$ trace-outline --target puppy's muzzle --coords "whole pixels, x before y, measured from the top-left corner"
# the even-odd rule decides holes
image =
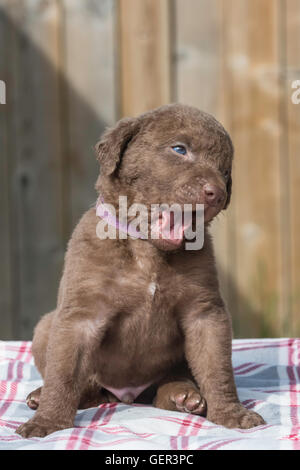
[[[212,207],[219,207],[223,205],[225,201],[225,193],[221,188],[214,184],[210,183],[206,183],[203,187],[203,201],[205,205]]]

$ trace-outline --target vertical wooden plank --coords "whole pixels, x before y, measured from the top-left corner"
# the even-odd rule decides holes
[[[232,130],[236,151],[235,174],[235,193],[234,208],[236,220],[235,232],[236,252],[236,265],[235,280],[238,290],[249,302],[243,306],[238,296],[237,312],[240,336],[274,336],[281,335],[282,303],[282,274],[280,216],[280,137],[281,132],[279,115],[281,96],[279,74],[280,56],[278,36],[279,14],[279,1],[257,0],[227,1],[226,0],[226,26],[228,71],[231,85],[230,93],[232,106]]]
[[[135,115],[170,102],[171,97],[170,66],[171,55],[170,50],[170,13],[168,0],[119,0],[119,23],[120,27],[119,38],[120,49],[121,99],[121,115]]]
[[[9,285],[11,294],[7,291],[10,296],[10,310],[9,314],[10,320],[10,330],[11,338],[7,339],[14,339],[18,337],[20,321],[20,311],[19,307],[20,299],[19,285],[20,287],[18,244],[19,222],[17,217],[16,202],[16,198],[12,188],[13,183],[12,176],[15,172],[16,168],[16,162],[17,140],[15,137],[15,130],[16,128],[14,119],[17,100],[17,89],[18,77],[16,73],[16,61],[13,60],[16,55],[18,36],[16,29],[11,19],[8,15],[10,5],[8,0],[1,0],[1,6],[3,19],[3,23],[6,33],[4,39],[2,60],[3,72],[6,76],[7,90],[7,103],[5,107],[6,135],[6,146],[2,147],[3,157],[7,162],[6,173],[7,181],[6,185],[9,214],[6,219],[7,225],[7,233],[9,236],[9,243],[8,247],[9,251],[6,255],[9,266],[10,280]],[[7,152],[6,157],[4,152]]]
[[[199,108],[213,114],[219,114],[220,106],[220,85],[222,82],[222,13],[221,9],[222,3],[218,0],[189,0],[188,7],[186,0],[175,0],[175,16],[176,40],[175,53],[176,63],[177,99],[185,103]]]
[[[58,284],[62,266],[65,243],[69,236],[73,225],[95,199],[94,185],[98,172],[93,147],[103,128],[115,120],[113,41],[114,1],[92,2],[77,2],[77,18],[75,1],[67,2],[72,10],[67,23],[62,0],[41,1],[1,0],[10,32],[9,39],[4,43],[5,53],[5,69],[9,75],[11,98],[8,109],[9,201],[10,207],[12,286],[13,294],[10,318],[15,318],[14,338],[31,339],[33,327],[40,315],[55,306]],[[7,270],[4,287],[8,294],[9,270]]]
[[[288,140],[288,103],[289,99],[286,80],[287,78],[287,12],[286,8],[287,2],[283,0],[280,0],[278,6],[279,10],[278,35],[279,56],[280,64],[280,94],[279,119],[281,131],[279,144],[280,160],[279,172],[280,188],[280,204],[279,208],[280,214],[280,230],[281,252],[280,266],[281,276],[280,316],[279,322],[282,336],[286,336],[291,335],[291,325],[292,321],[291,314],[291,228],[290,205],[290,197],[289,193],[290,175]]]
[[[188,7],[185,0],[176,0],[175,5],[175,60],[176,88],[176,100],[199,108],[214,115],[228,130],[230,126],[230,119],[228,98],[225,92],[227,88],[224,60],[226,45],[223,32],[224,26],[223,0],[189,0]],[[233,213],[231,207],[224,213],[220,214],[213,223],[211,231],[213,236],[222,294],[232,314],[235,310],[235,301],[232,275],[234,263],[233,237],[230,237],[230,229],[233,225]],[[235,191],[233,187],[233,200],[235,196]]]
[[[0,218],[1,222],[0,239],[0,258],[1,262],[0,277],[0,338],[3,340],[13,338],[12,292],[11,285],[11,241],[10,226],[9,203],[9,176],[8,174],[9,160],[7,136],[8,131],[7,127],[8,121],[8,103],[6,104],[0,104],[0,186],[1,190],[0,203]],[[6,69],[5,62],[6,55],[5,46],[8,42],[8,36],[9,32],[3,8],[3,3],[1,0],[0,5],[0,79],[6,83],[9,76]]]
[[[291,229],[291,292],[290,303],[291,315],[289,319],[289,335],[295,337],[300,336],[300,239],[299,235],[300,231],[300,213],[299,209],[300,191],[300,104],[294,104],[291,99],[291,95],[295,90],[291,87],[293,80],[300,80],[300,4],[299,0],[289,0],[286,4],[286,51],[287,57],[285,81],[286,83],[286,97],[288,134],[287,133],[288,143],[287,152],[285,156],[285,163],[288,167],[288,176],[289,178],[287,190],[290,205],[289,209]]]
[[[241,156],[240,147],[247,147],[248,139],[247,132],[235,131],[235,119],[236,107],[242,113],[249,113],[250,99],[249,92],[238,96],[236,92],[236,85],[232,81],[234,72],[239,85],[248,87],[249,74],[248,29],[247,19],[248,9],[248,0],[242,0],[237,5],[234,1],[228,2],[222,0],[223,19],[223,71],[222,80],[224,84],[224,91],[222,97],[227,120],[228,129],[231,135],[235,149],[235,155],[233,169],[233,194],[230,207],[230,221],[227,225],[227,247],[228,253],[226,274],[229,279],[228,292],[228,301],[233,318],[235,336],[239,337],[248,336],[258,336],[257,316],[256,311],[251,303],[251,299],[247,298],[247,292],[242,292],[237,277],[237,233],[239,226],[236,207],[237,199],[241,198],[238,181],[240,170],[243,166],[240,160]]]
[[[14,270],[13,284],[14,298],[14,314],[19,318],[14,338],[23,339],[31,339],[33,327],[41,315],[54,307],[56,302],[57,288],[63,259],[61,191],[61,143],[58,100],[59,92],[58,88],[59,84],[56,67],[59,53],[58,32],[59,13],[56,1],[46,2],[36,0],[31,2],[19,1],[10,1],[6,3],[5,12],[12,31],[13,45],[7,65],[12,67],[11,93],[9,135],[11,227]]]
[[[66,124],[65,130],[67,137],[66,148],[69,173],[68,191],[69,195],[68,208],[70,219],[69,233],[84,212],[95,202],[96,196],[94,186],[99,169],[94,152],[94,146],[105,127],[114,123],[116,117],[115,53],[115,0],[104,0],[100,2],[75,0],[63,0],[64,20],[64,48],[65,52],[64,71],[64,78],[66,113],[65,112]]]

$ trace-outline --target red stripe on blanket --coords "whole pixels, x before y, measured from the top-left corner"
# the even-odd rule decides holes
[[[21,360],[24,352],[27,352],[27,343],[23,342],[20,348],[19,353],[16,358],[17,364],[17,368],[15,381],[13,381],[14,377],[14,368],[15,362],[9,362],[8,369],[7,380],[11,382],[9,394],[5,402],[0,409],[0,417],[4,415],[7,411],[11,404],[13,402],[17,392],[17,382],[21,381],[23,377],[23,367],[24,363]]]
[[[286,348],[287,346],[289,347],[291,343],[291,340],[287,341],[289,342],[283,343],[277,343],[262,345],[253,346],[245,347],[246,346],[240,347],[239,345],[235,345],[233,348],[233,350],[237,352],[240,351],[255,350],[259,349],[278,348]]]
[[[71,433],[66,444],[66,450],[74,450],[75,448],[76,443],[80,442],[78,440],[79,436],[82,431],[82,428],[74,428]]]
[[[254,364],[256,365],[252,365],[252,366],[247,368],[247,369],[236,372],[236,369],[234,369],[235,374],[238,375],[242,375],[246,374],[263,366],[265,366],[265,364]]]
[[[187,417],[182,420],[182,422],[181,427],[180,427],[178,432],[178,436],[182,436],[186,434],[188,430],[188,429],[192,423],[192,417],[191,415],[187,415]]]
[[[174,450],[177,450],[178,448],[178,443],[177,445],[178,437],[174,436],[171,436],[170,439],[170,448]]]
[[[102,425],[104,425],[108,424],[112,417],[114,413],[117,406],[117,403],[110,403],[106,406],[108,406],[108,409],[102,421]]]
[[[79,450],[87,450],[90,448],[92,440],[93,437],[95,432],[93,429],[89,428],[85,430],[85,431],[82,438],[80,438],[81,444],[80,442]]]

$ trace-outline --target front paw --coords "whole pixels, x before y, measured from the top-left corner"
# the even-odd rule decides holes
[[[240,404],[233,404],[231,405],[227,405],[225,409],[217,409],[209,411],[209,407],[208,410],[207,419],[217,424],[223,425],[228,428],[235,428],[246,429],[266,424],[263,418],[257,413],[253,411],[249,410],[245,408]]]
[[[51,421],[33,417],[33,418],[19,426],[16,430],[18,434],[25,438],[36,437],[44,437],[56,431],[64,429],[73,426],[63,425],[59,425],[52,422]]]

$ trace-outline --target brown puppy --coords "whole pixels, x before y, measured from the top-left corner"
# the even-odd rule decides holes
[[[112,129],[106,132],[96,148],[101,169],[96,188],[104,202],[112,204],[117,208],[119,195],[127,196],[129,205],[142,202],[148,209],[151,204],[192,204],[194,215],[197,202],[205,205],[204,247],[199,250],[185,250],[184,234],[175,239],[173,231],[167,238],[149,239],[99,239],[95,230],[99,220],[94,207],[84,215],[74,231],[66,254],[64,271],[59,290],[57,309],[43,317],[35,329],[32,348],[36,365],[44,379],[44,386],[29,395],[27,402],[31,408],[38,409],[33,418],[18,428],[17,432],[25,437],[44,436],[57,430],[72,427],[76,410],[113,400],[146,402],[152,400],[156,407],[207,415],[208,420],[230,427],[247,428],[265,423],[258,414],[243,407],[238,400],[231,362],[231,321],[220,295],[211,240],[207,228],[213,217],[228,205],[231,191],[231,171],[233,148],[228,134],[213,117],[194,108],[177,104],[162,107],[135,118],[123,119]]]

